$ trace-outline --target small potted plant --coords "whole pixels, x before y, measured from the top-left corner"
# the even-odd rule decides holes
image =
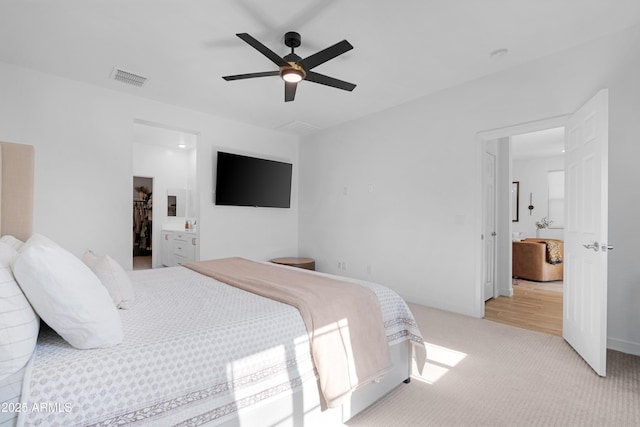
[[[539,234],[541,229],[548,229],[552,223],[553,221],[548,219],[547,217],[543,217],[542,219],[536,222],[536,226],[537,228],[536,233],[536,237],[540,238]]]

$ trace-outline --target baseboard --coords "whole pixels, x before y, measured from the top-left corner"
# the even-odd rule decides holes
[[[501,289],[499,292],[500,295],[502,296],[513,297],[513,288],[508,288],[510,289]]]
[[[607,348],[624,353],[629,354],[640,356],[640,343],[634,343],[614,338],[607,338]]]

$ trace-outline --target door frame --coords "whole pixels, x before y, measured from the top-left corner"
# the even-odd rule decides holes
[[[132,136],[131,141],[132,145],[140,143],[154,145],[161,147],[165,145],[161,142],[155,143],[148,141],[138,141],[134,136],[136,127],[146,127],[157,130],[164,133],[168,132],[173,133],[181,133],[189,138],[193,138],[195,162],[193,166],[194,182],[194,186],[188,194],[187,201],[187,209],[190,214],[188,218],[193,218],[200,222],[200,202],[198,178],[199,148],[200,132],[177,126],[136,118],[132,121]],[[153,211],[153,233],[154,237],[153,246],[157,250],[152,250],[152,268],[156,268],[161,266],[161,239],[163,226],[167,223],[166,195],[155,194],[161,190],[154,189],[155,199],[155,208]],[[132,166],[133,176],[148,176],[146,168],[136,164],[135,159]],[[200,259],[200,244],[196,244],[196,259]],[[196,233],[197,242],[200,242],[200,233],[201,227],[196,227]],[[177,144],[171,146],[171,150],[176,150]],[[154,187],[158,182],[154,174]],[[168,188],[172,186],[165,185],[160,188]],[[193,211],[189,212],[189,206]]]
[[[476,135],[477,158],[478,158],[477,178],[478,186],[476,205],[480,207],[484,206],[484,171],[483,166],[485,146],[488,141],[496,139],[509,138],[514,135],[528,133],[565,126],[571,114],[563,115],[486,131],[478,132]],[[479,209],[480,213],[480,217],[476,224],[476,250],[479,262],[476,263],[476,274],[475,295],[476,307],[475,312],[477,317],[483,318],[485,314],[484,287],[482,273],[485,246],[482,237],[485,219],[484,217],[485,213],[483,209]],[[498,268],[495,272],[501,272],[505,277],[496,277],[496,281],[505,280],[509,283],[511,282],[511,269],[509,268],[502,271]],[[509,231],[508,236],[510,242],[511,239],[511,223],[509,223]],[[509,163],[509,174],[511,177],[511,166]],[[499,251],[501,246],[497,245]],[[501,162],[505,160],[503,159],[498,161]]]

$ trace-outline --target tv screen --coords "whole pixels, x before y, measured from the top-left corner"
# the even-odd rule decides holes
[[[293,164],[223,152],[217,152],[217,158],[215,204],[220,205],[290,208],[292,165]]]

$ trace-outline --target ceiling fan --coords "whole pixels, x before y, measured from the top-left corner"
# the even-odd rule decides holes
[[[257,50],[278,66],[280,70],[227,76],[222,77],[227,81],[273,76],[280,76],[285,82],[285,102],[294,101],[297,85],[300,81],[304,80],[348,91],[352,91],[357,85],[311,71],[314,68],[354,48],[348,41],[344,40],[303,59],[294,53],[294,49],[301,45],[301,35],[296,32],[287,32],[284,37],[284,44],[291,48],[291,53],[281,57],[250,35],[246,33],[237,33],[238,37]]]

